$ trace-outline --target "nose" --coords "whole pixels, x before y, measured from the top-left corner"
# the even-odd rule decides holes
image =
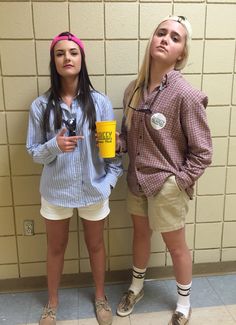
[[[164,35],[161,39],[161,44],[163,44],[167,45],[168,41],[167,35]]]
[[[64,59],[65,57],[65,61],[70,61],[70,54],[71,53],[67,52],[66,51],[65,55]]]

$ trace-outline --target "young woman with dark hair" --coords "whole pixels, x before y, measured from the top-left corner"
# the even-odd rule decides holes
[[[117,157],[110,159],[103,159],[99,157],[95,134],[95,121],[114,120],[114,115],[111,104],[108,98],[94,89],[90,81],[87,70],[85,60],[84,46],[82,41],[74,35],[68,32],[64,32],[55,37],[52,41],[50,49],[50,65],[51,87],[46,93],[39,97],[32,103],[29,116],[29,122],[27,140],[27,149],[35,162],[43,165],[40,185],[41,203],[41,213],[45,221],[47,237],[47,260],[48,302],[40,320],[40,325],[56,325],[56,312],[58,305],[58,290],[64,263],[64,256],[68,241],[69,223],[73,213],[73,209],[77,208],[83,224],[85,240],[89,254],[91,268],[95,284],[95,306],[98,323],[102,325],[110,325],[112,321],[112,313],[104,291],[105,259],[105,250],[103,234],[105,218],[109,215],[109,197],[112,189],[116,184],[118,178],[122,173],[121,160]]]

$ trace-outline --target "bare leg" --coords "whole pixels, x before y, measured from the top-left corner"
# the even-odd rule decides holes
[[[162,236],[165,243],[171,255],[172,260],[176,279],[177,282],[183,284],[188,284],[191,282],[192,278],[192,262],[190,253],[186,243],[185,236],[185,228],[180,229],[175,231],[162,233]]]
[[[46,228],[47,234],[47,275],[49,303],[50,307],[57,307],[58,303],[58,289],[60,282],[61,275],[63,270],[64,260],[64,256],[68,241],[69,223],[70,219],[61,220],[57,221],[45,219]]]
[[[105,271],[106,259],[104,239],[103,234],[104,228],[104,224],[105,220],[93,221],[82,219],[83,224],[84,228],[84,236],[88,251],[90,259],[90,263],[92,271],[95,284],[95,299],[101,298],[105,297],[104,287]]]
[[[148,217],[143,216],[131,215],[133,222],[133,230],[134,228],[133,237],[133,260],[132,281],[130,286],[127,292],[123,295],[117,308],[117,314],[120,316],[127,316],[132,313],[134,307],[137,302],[143,297],[144,293],[143,287],[145,276],[145,274],[150,254],[150,241],[152,232],[149,226],[149,222]]]
[[[178,298],[176,308],[176,312],[172,316],[172,318],[169,324],[175,324],[179,323],[180,318],[184,315],[186,322],[190,317],[191,312],[190,301],[190,293],[192,278],[192,265],[191,256],[185,240],[185,228],[167,233],[162,233],[162,235],[167,247],[169,250],[171,255],[177,284]]]
[[[134,231],[133,238],[133,265],[141,269],[145,269],[147,266],[150,254],[150,243],[152,232],[149,226],[149,221],[147,217],[139,216],[135,215],[131,215],[133,222],[133,227]]]

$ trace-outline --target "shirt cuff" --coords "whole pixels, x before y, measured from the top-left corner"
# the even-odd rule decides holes
[[[185,173],[183,172],[181,172],[176,175],[176,180],[177,184],[181,190],[185,190],[187,188],[193,185],[193,182],[191,178]]]
[[[57,140],[55,136],[54,138],[53,138],[47,142],[47,147],[51,154],[56,155],[62,153],[63,153],[59,147],[57,143]]]
[[[117,182],[117,177],[111,174],[107,174],[106,179],[108,183],[109,183],[112,188],[114,188]]]

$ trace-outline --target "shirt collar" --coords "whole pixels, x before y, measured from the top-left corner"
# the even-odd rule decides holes
[[[180,71],[176,70],[172,70],[168,72],[165,77],[166,77],[166,85],[167,87],[170,83],[174,83],[175,81],[181,77],[181,75]]]

